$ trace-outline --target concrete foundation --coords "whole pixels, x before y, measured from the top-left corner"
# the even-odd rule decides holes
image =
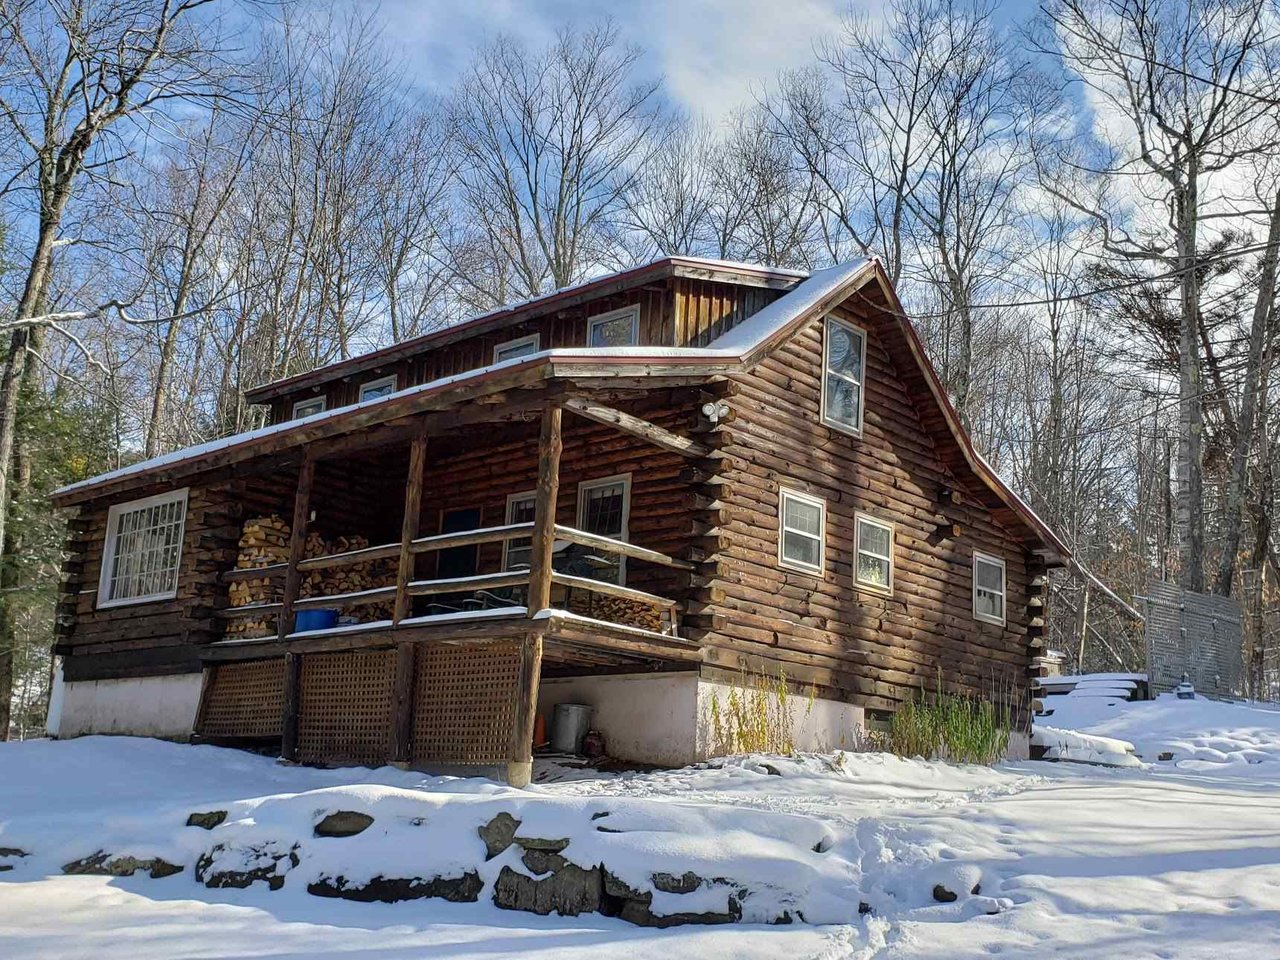
[[[604,735],[609,755],[626,761],[676,767],[707,759],[718,752],[713,720],[713,704],[719,703],[722,715],[727,708],[730,686],[700,678],[695,672],[651,674],[634,674],[547,679],[541,681],[538,709],[550,725],[556,703],[582,703],[593,707],[592,728]],[[856,728],[865,721],[862,707],[834,701],[793,696],[788,699],[795,748],[806,751],[830,751],[852,746]]]
[[[201,689],[201,673],[158,677],[117,679],[63,683],[60,671],[56,679],[48,723],[49,733],[62,739],[89,734],[113,734],[147,736],[169,739],[188,739],[192,732]]]

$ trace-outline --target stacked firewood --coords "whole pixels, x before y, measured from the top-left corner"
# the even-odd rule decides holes
[[[654,606],[635,600],[591,593],[585,590],[574,590],[569,598],[568,607],[571,612],[599,620],[645,629],[656,632],[663,632],[662,612]]]
[[[396,560],[380,559],[302,572],[298,595],[303,598],[353,593],[394,585],[396,580]],[[290,525],[279,516],[251,518],[244,523],[236,568],[246,569],[287,562],[289,553]],[[279,602],[282,596],[283,576],[233,581],[228,588],[231,606]],[[304,543],[303,558],[307,559],[364,549],[370,545],[367,538],[360,536],[341,536],[329,541],[313,530]],[[269,636],[275,629],[274,617],[233,620],[227,624],[227,636]],[[342,612],[359,622],[390,619],[393,604],[384,602],[348,607]]]
[[[243,526],[236,567],[240,569],[263,567],[286,562],[289,554],[290,525],[278,515],[266,517],[250,518]],[[235,581],[228,585],[229,603],[234,607],[276,602],[280,600],[282,578],[265,577]],[[226,632],[228,636],[256,637],[269,635],[274,629],[274,618],[233,619],[227,625]]]

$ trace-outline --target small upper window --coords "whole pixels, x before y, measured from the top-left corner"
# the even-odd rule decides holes
[[[857,585],[874,591],[892,593],[894,568],[893,551],[894,530],[892,525],[858,513],[855,518],[856,536],[856,556],[854,578]]]
[[[538,352],[540,340],[538,333],[495,345],[493,355],[493,362],[497,363],[529,355]]]
[[[825,501],[786,489],[781,489],[780,494],[779,515],[780,529],[779,560],[782,566],[819,574],[823,571],[825,542]]]
[[[824,376],[822,400],[822,420],[829,425],[848,432],[861,433],[863,424],[866,339],[864,331],[853,325],[833,317],[827,317],[825,323],[824,350]]]
[[[528,569],[530,565],[532,538],[527,536],[508,539],[504,543],[504,570]],[[531,491],[526,493],[515,494],[508,497],[506,511],[506,523],[511,524],[532,522],[535,514],[536,492]]]
[[[587,345],[591,347],[614,347],[635,345],[638,341],[639,305],[635,305],[589,318]]]
[[[176,597],[188,492],[184,489],[113,506],[109,509],[97,601],[98,608]]]
[[[296,402],[293,406],[292,411],[292,415],[294,419],[298,419],[314,415],[326,410],[326,399],[323,395],[313,398]]]
[[[982,621],[1003,625],[1006,621],[1006,567],[1004,561],[995,557],[975,552],[973,556],[973,610],[975,618]]]
[[[362,402],[386,396],[395,392],[397,388],[397,379],[395,375],[385,377],[362,384],[359,393],[359,401]]]

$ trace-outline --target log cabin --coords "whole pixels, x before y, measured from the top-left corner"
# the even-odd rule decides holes
[[[248,399],[269,409],[267,426],[127,466],[58,490],[53,502],[71,515],[58,623],[57,734],[134,733],[266,749],[301,763],[387,763],[529,781],[535,731],[557,703],[587,703],[613,757],[676,766],[715,752],[708,711],[730,687],[754,676],[786,688],[799,747],[837,749],[939,679],[956,693],[1003,700],[1014,716],[1014,749],[1026,748],[1031,660],[1041,646],[1046,569],[1068,562],[1068,549],[976,452],[878,260],[841,264],[811,273],[671,256],[250,390]]]

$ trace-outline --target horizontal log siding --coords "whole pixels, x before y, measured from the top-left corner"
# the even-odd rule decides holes
[[[226,587],[219,582],[219,573],[235,564],[243,513],[244,486],[240,480],[211,487],[190,486],[177,593],[175,599],[96,609],[97,591],[102,565],[109,501],[83,507],[71,523],[65,581],[59,606],[58,639],[64,655],[64,677],[69,681],[184,673],[201,669],[195,648],[221,637],[221,626],[213,613],[226,605]],[[163,491],[158,489],[138,492],[138,498]]]
[[[868,330],[864,436],[859,438],[825,427],[820,422],[822,323],[816,320],[750,374],[737,377],[737,393],[729,399],[735,418],[720,431],[721,450],[732,458],[720,555],[709,563],[709,626],[703,638],[707,662],[734,669],[758,656],[768,670],[780,663],[792,679],[873,707],[891,707],[933,683],[940,667],[947,686],[980,696],[1012,685],[1015,703],[1024,701],[1026,669],[1027,556],[1019,542],[996,523],[971,489],[944,469],[884,348],[883,333],[870,309],[839,311]],[[823,498],[828,505],[825,574],[819,578],[782,569],[777,562],[779,485]],[[890,598],[853,588],[854,511],[863,511],[895,525],[895,591]],[[1001,557],[1007,564],[1006,628],[980,622],[972,618],[971,564],[974,549]],[[961,505],[940,502],[944,486],[964,493]]]
[[[494,346],[538,332],[541,349],[586,346],[588,317],[636,304],[640,306],[638,337],[639,345],[669,345],[673,342],[675,323],[669,284],[635,289],[621,294],[598,298],[587,303],[532,319],[511,327],[479,334],[345,379],[335,380],[318,389],[308,388],[276,399],[271,406],[271,422],[276,423],[291,419],[294,403],[324,394],[328,410],[358,402],[360,385],[394,374],[400,389],[469,371],[492,363]]]

